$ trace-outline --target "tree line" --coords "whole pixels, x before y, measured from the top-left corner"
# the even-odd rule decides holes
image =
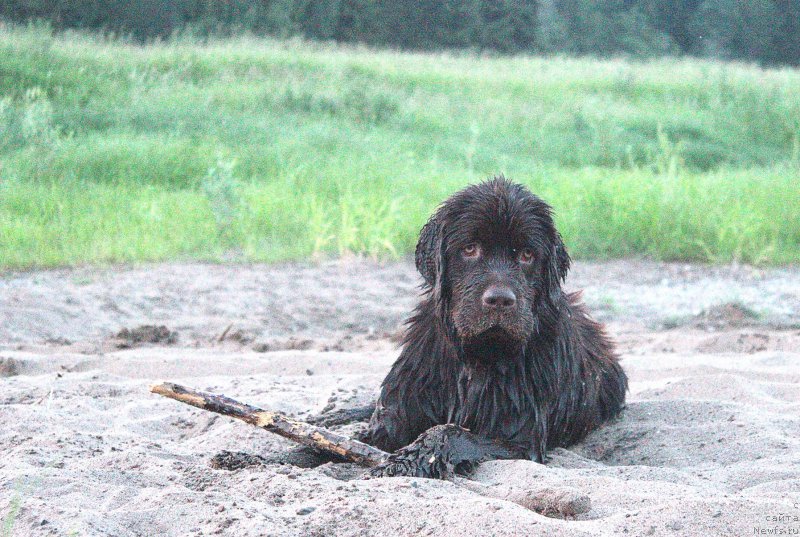
[[[510,52],[651,56],[683,54],[775,64],[800,65],[800,0],[352,0],[0,0],[0,17],[15,22],[45,19],[56,29],[82,28],[122,33],[141,41],[187,32],[202,36],[246,33],[284,37],[300,35],[310,39],[361,43],[377,46],[428,50],[458,48]]]

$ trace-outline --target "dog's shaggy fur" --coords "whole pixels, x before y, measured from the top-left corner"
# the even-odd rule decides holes
[[[481,455],[468,455],[472,461],[499,457],[528,457],[543,463],[547,449],[576,443],[611,417],[621,412],[628,381],[601,326],[589,317],[577,294],[565,294],[561,286],[571,263],[552,219],[550,206],[523,187],[500,177],[459,191],[441,205],[422,230],[416,250],[416,266],[424,278],[425,294],[409,323],[401,354],[383,383],[381,394],[364,440],[390,452],[411,444],[420,434],[437,425],[452,424],[472,435],[470,450],[487,443],[503,449],[488,449]],[[429,445],[421,439],[415,445]]]

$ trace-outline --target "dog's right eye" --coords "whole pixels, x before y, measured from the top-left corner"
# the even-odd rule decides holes
[[[466,246],[462,249],[462,253],[463,257],[468,258],[477,258],[480,254],[480,249],[478,245],[473,243]]]

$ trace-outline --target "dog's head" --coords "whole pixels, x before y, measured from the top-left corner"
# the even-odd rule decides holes
[[[443,203],[422,229],[416,251],[416,265],[436,302],[437,312],[449,335],[459,347],[495,345],[520,347],[536,335],[543,325],[552,323],[562,296],[561,284],[569,268],[570,260],[560,236],[553,223],[550,206],[521,185],[512,183],[501,176],[459,191]]]

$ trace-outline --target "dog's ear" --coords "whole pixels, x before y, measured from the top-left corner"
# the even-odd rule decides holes
[[[545,268],[548,290],[551,300],[556,301],[561,290],[561,283],[564,282],[570,267],[570,258],[562,239],[561,235],[556,231],[554,240],[549,260]]]
[[[438,215],[434,214],[422,228],[415,252],[415,261],[416,267],[424,279],[426,284],[432,288],[437,294],[441,294],[441,288],[444,269],[444,251],[442,227]]]

